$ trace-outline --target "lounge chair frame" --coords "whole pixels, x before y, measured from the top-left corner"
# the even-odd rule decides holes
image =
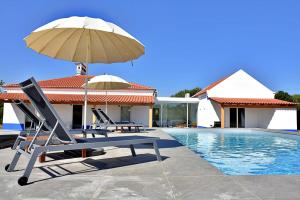
[[[141,127],[145,133],[145,126],[143,124],[127,123],[117,123],[112,120],[103,110],[99,108],[98,110],[101,117],[102,115],[106,122],[105,128],[106,126],[106,130],[109,127],[115,127],[117,132],[119,127],[121,128],[121,132],[125,132],[124,131],[123,127],[128,127],[128,129],[131,129],[133,127],[136,129],[134,130],[139,130],[139,127]]]
[[[31,78],[21,83],[20,84],[21,88],[28,97],[35,109],[39,112],[44,123],[48,123],[47,124],[51,131],[50,135],[45,145],[38,145],[28,141],[22,141],[18,147],[16,148],[16,152],[13,158],[11,163],[5,166],[5,170],[9,172],[14,171],[14,170],[21,155],[26,156],[29,160],[24,172],[23,176],[18,179],[18,184],[22,186],[27,184],[31,173],[38,156],[46,153],[53,152],[69,150],[86,149],[101,148],[111,146],[129,146],[133,156],[136,156],[133,145],[140,144],[152,144],[158,161],[161,161],[161,158],[158,147],[157,142],[159,138],[151,137],[127,136],[120,137],[100,138],[84,138],[75,140],[70,134],[64,125],[62,121],[36,82],[34,78]],[[50,142],[54,136],[60,143],[59,145],[55,145]],[[46,114],[43,112],[45,108],[48,109]],[[30,94],[29,89],[36,94]],[[53,120],[57,120],[54,125]],[[28,150],[28,146],[32,148],[28,151]],[[37,137],[38,133],[37,131],[36,135]],[[52,117],[56,119],[50,118]]]
[[[32,129],[34,124],[37,129],[30,145],[30,149],[31,148],[33,143],[35,142],[38,137],[42,132],[42,131],[46,131],[48,132],[47,134],[49,135],[49,131],[50,129],[47,125],[44,120],[40,119],[36,114],[32,112],[30,108],[21,100],[14,100],[13,103],[28,117],[31,121],[31,127]],[[107,130],[103,129],[89,129],[85,130],[75,130],[76,133],[83,133],[83,131],[85,132],[84,134],[85,136],[90,133],[95,139],[95,134],[99,135],[103,135],[106,137],[108,137],[107,132]],[[26,140],[27,137],[24,135],[20,134],[15,141],[14,145],[12,147],[13,151],[20,143],[20,142]],[[46,142],[47,144],[49,143],[51,138]]]
[[[107,127],[104,125],[106,125],[102,118],[101,119],[101,115],[96,108],[91,108],[92,111],[96,118],[96,122],[92,125],[95,125],[97,127],[94,128],[97,128],[98,125],[100,127]]]

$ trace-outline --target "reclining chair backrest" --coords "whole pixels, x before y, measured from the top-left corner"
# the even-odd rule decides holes
[[[13,102],[32,122],[37,127],[41,124],[41,120],[37,117],[35,113],[33,113],[30,109],[23,101],[19,100],[14,100]],[[46,128],[46,124],[44,124],[42,128],[43,131],[50,131],[48,130],[50,129]]]
[[[106,113],[99,108],[98,111],[99,109],[99,111],[102,115],[110,124],[115,124],[113,125],[117,124],[113,121],[112,120]]]
[[[64,143],[76,143],[76,142],[69,134],[65,126],[53,107],[50,103],[33,77],[19,84],[21,88],[23,91],[27,96],[31,102],[33,106],[39,113],[47,125],[47,127],[51,129],[59,140]]]
[[[100,123],[104,123],[104,122],[97,110],[94,108],[92,108],[92,111],[94,115],[95,115],[97,119]]]

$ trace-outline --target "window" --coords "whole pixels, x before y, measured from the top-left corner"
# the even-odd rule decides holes
[[[128,106],[121,106],[121,122],[130,122],[130,108],[132,107]]]
[[[245,128],[245,108],[238,108],[238,128]]]

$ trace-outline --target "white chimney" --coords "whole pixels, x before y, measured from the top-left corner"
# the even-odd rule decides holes
[[[76,67],[76,75],[86,75],[86,66],[82,63],[75,63]]]
[[[185,93],[185,98],[189,98],[190,97],[190,93]]]

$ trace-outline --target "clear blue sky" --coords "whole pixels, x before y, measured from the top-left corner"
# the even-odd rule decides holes
[[[153,0],[149,1],[133,0],[92,0],[79,1],[71,0],[26,1],[8,0],[1,2],[0,22],[2,26],[0,31],[1,65],[1,73],[0,78],[7,82],[18,82],[34,75],[38,80],[73,75],[76,71],[72,63],[46,57],[38,54],[26,47],[23,38],[36,28],[58,18],[73,16],[85,16],[96,17],[116,23],[145,44],[146,48],[146,54],[135,61],[133,68],[130,63],[113,64],[109,65],[99,64],[90,65],[90,73],[95,75],[106,73],[118,75],[130,81],[152,86],[157,88],[160,96],[170,95],[181,89],[192,88],[196,86],[203,87],[241,68],[248,72],[273,90],[285,90],[293,94],[300,92],[300,1],[296,0],[275,1],[271,0],[209,0],[169,1]]]

